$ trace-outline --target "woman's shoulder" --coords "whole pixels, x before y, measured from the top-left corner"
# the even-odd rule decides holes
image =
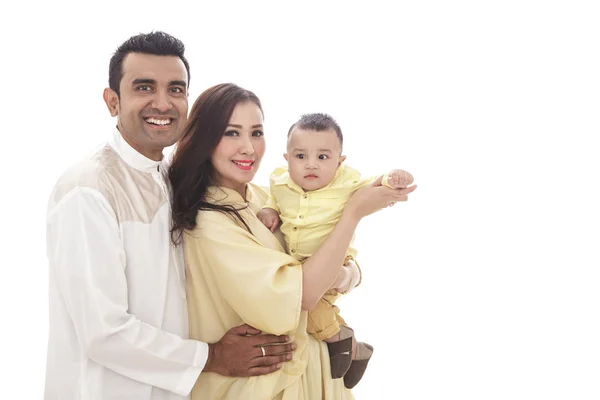
[[[247,188],[247,199],[253,209],[255,208],[259,209],[263,207],[267,200],[269,193],[268,187],[263,186],[250,183]]]

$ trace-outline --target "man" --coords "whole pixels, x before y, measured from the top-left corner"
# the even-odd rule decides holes
[[[162,151],[180,138],[187,119],[188,103],[189,65],[184,56],[184,45],[178,40],[162,31],[134,36],[120,46],[111,59],[109,71],[109,87],[104,92],[104,98],[111,115],[117,117],[117,127],[111,140],[90,158],[69,169],[59,180],[50,197],[47,219],[47,251],[50,265],[49,280],[50,320],[45,399],[51,400],[90,399],[183,399],[191,390],[201,372],[213,372],[230,376],[260,375],[272,372],[289,359],[294,348],[286,336],[258,335],[259,331],[246,325],[232,329],[217,343],[209,344],[187,339],[188,329],[184,266],[181,250],[170,243],[170,197]]]

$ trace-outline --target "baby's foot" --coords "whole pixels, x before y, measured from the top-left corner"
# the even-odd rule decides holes
[[[382,185],[395,189],[403,189],[412,184],[414,180],[412,175],[408,172],[400,169],[395,169],[385,174],[382,181]]]

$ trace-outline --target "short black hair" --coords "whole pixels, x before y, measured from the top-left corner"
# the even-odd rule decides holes
[[[288,139],[294,128],[299,127],[297,128],[309,130],[322,131],[333,130],[336,134],[342,146],[343,146],[343,135],[340,127],[333,117],[324,113],[313,113],[309,114],[303,114],[298,121],[293,124],[289,129],[288,134]]]
[[[119,46],[111,58],[109,66],[109,87],[120,97],[120,82],[122,78],[122,68],[124,58],[130,53],[136,53],[149,54],[163,56],[176,56],[180,58],[184,64],[187,72],[188,82],[189,88],[190,74],[190,70],[188,62],[184,55],[185,51],[185,46],[180,40],[162,31],[156,31],[146,34],[139,34],[131,37]]]

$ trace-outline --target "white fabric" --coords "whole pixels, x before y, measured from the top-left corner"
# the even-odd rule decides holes
[[[50,198],[47,217],[47,250],[49,261],[49,295],[50,317],[45,400],[186,399],[208,358],[207,343],[184,339],[188,337],[188,325],[183,264],[181,248],[170,246],[170,221],[169,189],[166,183],[166,163],[153,161],[136,152],[116,131],[111,141],[90,158],[67,171],[59,180]]]

